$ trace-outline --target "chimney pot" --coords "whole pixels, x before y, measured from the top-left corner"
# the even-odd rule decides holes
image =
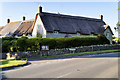
[[[103,21],[103,15],[101,15],[99,16],[102,21]]]
[[[8,23],[10,23],[10,19],[8,17],[7,22]]]
[[[38,12],[41,13],[42,11],[42,7],[40,5],[38,8]]]
[[[25,21],[25,16],[23,16],[23,21]]]

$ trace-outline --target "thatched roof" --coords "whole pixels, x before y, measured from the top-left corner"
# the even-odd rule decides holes
[[[32,27],[34,20],[29,20],[27,21],[23,21],[21,24],[14,33],[13,35],[16,36],[14,35],[20,36],[24,35],[22,34],[26,35],[30,33],[31,33]]]
[[[24,33],[24,35],[28,35],[28,34],[32,35],[32,32],[34,28],[37,18],[41,18],[42,21],[45,28],[47,32],[51,32],[58,31],[60,33],[69,33],[67,34],[71,33],[73,34],[77,33],[81,33],[83,35],[90,35],[91,33],[96,35],[104,33],[104,32],[106,28],[104,25],[106,25],[106,23],[100,19],[90,18],[86,17],[76,16],[67,15],[59,14],[52,13],[40,12],[42,13],[37,13],[35,19],[23,21],[11,22],[6,25],[5,25],[3,29],[0,28],[0,35],[3,36],[22,36]],[[40,17],[37,16],[39,15]],[[112,33],[112,30],[111,31]]]
[[[22,36],[23,34],[26,35],[30,33],[31,34],[33,22],[34,22],[34,19],[30,20],[22,21],[12,22],[11,22],[4,26],[4,28],[0,30],[0,36]]]
[[[114,35],[109,25],[104,25],[106,31],[108,27],[111,32],[113,36]]]
[[[41,18],[45,27],[45,28],[48,32],[59,31],[61,33],[76,33],[78,32],[85,35],[88,35],[92,33],[93,34],[99,34],[103,33],[105,29],[103,25],[105,25],[105,22],[100,19],[90,18],[86,17],[76,16],[66,15],[60,14],[50,13],[43,12],[39,13],[35,16],[40,15]]]
[[[11,33],[11,36],[13,32],[14,33],[17,28],[18,28],[21,23],[21,21],[16,21],[18,22],[11,22],[5,25],[4,27],[0,32],[0,33],[1,36],[5,36],[9,34],[9,37]]]
[[[0,26],[0,32],[4,27],[5,26]]]

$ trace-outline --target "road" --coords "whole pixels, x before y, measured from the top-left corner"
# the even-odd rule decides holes
[[[58,59],[41,60],[30,60],[31,64],[26,66],[17,68],[15,69],[4,71],[2,71],[2,76],[5,78],[118,78],[118,57],[117,57],[119,53],[109,53],[105,54],[97,55],[92,55],[78,56],[70,58]]]

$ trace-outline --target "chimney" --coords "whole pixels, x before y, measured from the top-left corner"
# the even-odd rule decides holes
[[[100,15],[99,17],[103,22],[103,15]]]
[[[25,16],[23,16],[23,21],[25,21]]]
[[[7,22],[8,23],[10,23],[10,19],[8,17]]]
[[[40,5],[38,8],[38,13],[41,13],[42,11],[42,7]]]

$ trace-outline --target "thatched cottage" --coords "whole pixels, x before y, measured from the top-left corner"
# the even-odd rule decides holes
[[[44,12],[42,11],[42,7],[40,6],[39,5],[38,12],[36,15],[34,20],[25,20],[25,17],[23,17],[23,21],[14,22],[10,22],[10,19],[7,20],[7,26],[6,24],[2,30],[1,28],[0,35],[3,36],[13,36],[17,37],[24,36],[28,36],[30,38],[36,38],[38,34],[41,34],[42,36],[42,38],[58,38],[65,37],[82,36],[96,36],[100,34],[104,34],[107,38],[108,39],[112,42],[112,37],[113,33],[109,25],[106,24],[103,20],[103,15],[100,15],[100,19],[91,18],[78,16],[65,15],[58,13],[59,14]]]

